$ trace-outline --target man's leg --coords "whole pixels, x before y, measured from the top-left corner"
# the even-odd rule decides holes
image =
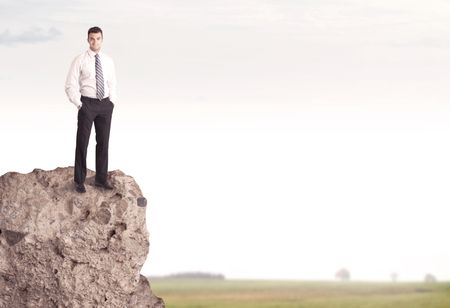
[[[108,155],[109,141],[111,122],[113,109],[114,107],[112,103],[108,99],[108,101],[100,103],[101,111],[97,115],[94,120],[94,122],[96,133],[96,182],[101,183],[105,183],[107,179],[108,165]]]
[[[86,176],[87,169],[86,164],[86,159],[89,140],[93,121],[93,116],[89,109],[89,102],[84,101],[82,107],[78,112],[78,117],[76,145],[75,164],[74,181],[78,184],[83,184],[85,180]]]

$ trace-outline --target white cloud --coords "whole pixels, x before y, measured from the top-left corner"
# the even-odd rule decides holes
[[[34,44],[43,42],[52,41],[57,39],[63,34],[57,29],[51,26],[49,29],[45,29],[38,27],[32,27],[30,29],[20,33],[15,34],[11,34],[9,29],[5,30],[4,32],[0,34],[0,45],[14,45],[22,43],[27,44]]]

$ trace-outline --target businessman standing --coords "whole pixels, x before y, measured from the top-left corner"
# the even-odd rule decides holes
[[[87,170],[86,159],[88,146],[92,125],[94,123],[96,134],[96,165],[95,186],[110,189],[115,188],[107,181],[108,163],[108,152],[110,131],[112,114],[117,97],[116,94],[116,83],[115,66],[111,57],[100,51],[103,40],[103,31],[98,27],[93,27],[88,30],[88,37],[89,49],[76,57],[72,63],[66,80],[65,91],[70,101],[78,108],[78,112],[75,159],[75,169],[74,174],[75,190],[80,193],[87,192],[84,185]]]

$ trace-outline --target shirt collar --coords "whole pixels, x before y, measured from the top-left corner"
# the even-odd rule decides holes
[[[95,55],[96,53],[89,48],[88,49],[87,51],[88,53],[91,57],[95,57]],[[101,50],[98,52],[98,53],[101,58],[103,54]]]

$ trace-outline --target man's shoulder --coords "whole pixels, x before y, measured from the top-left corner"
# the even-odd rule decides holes
[[[87,51],[84,51],[76,55],[73,59],[74,63],[76,61],[81,61],[85,58]]]
[[[107,60],[113,62],[113,60],[112,56],[109,55],[109,54],[102,51],[101,54],[101,56],[102,58]]]

